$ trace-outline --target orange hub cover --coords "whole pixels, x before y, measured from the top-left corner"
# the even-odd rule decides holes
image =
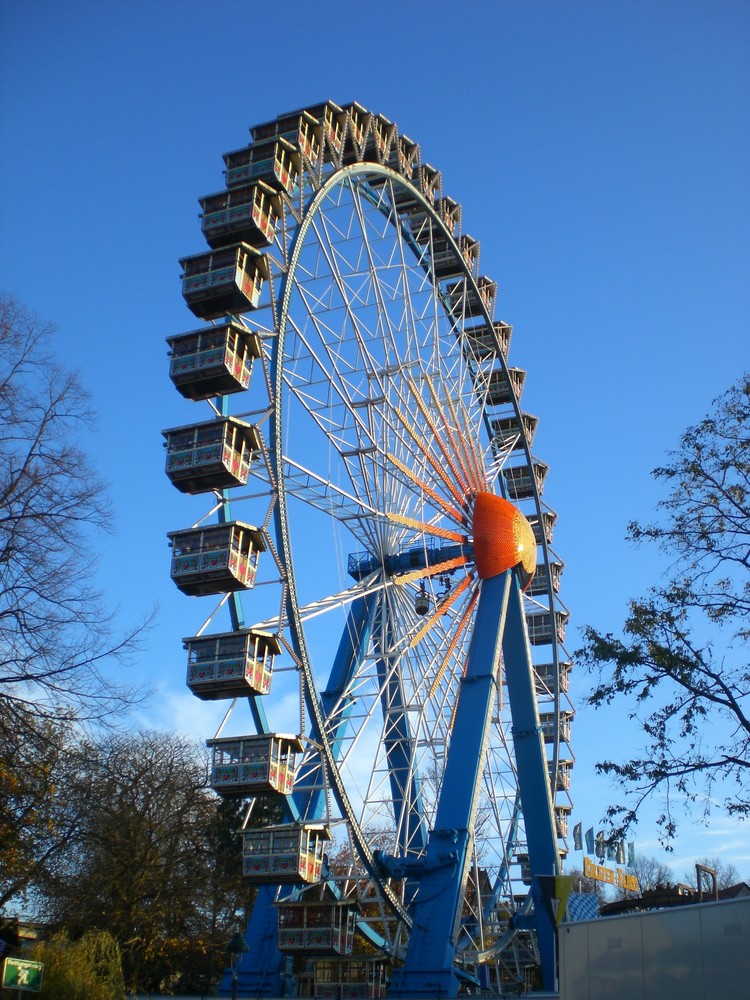
[[[512,504],[500,496],[482,492],[477,495],[474,506],[473,521],[474,559],[480,579],[487,579],[500,574],[511,568],[518,567],[523,590],[529,585],[536,569],[537,547],[532,528],[525,516]]]

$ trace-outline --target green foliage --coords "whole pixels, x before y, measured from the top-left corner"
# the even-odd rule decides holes
[[[77,777],[64,791],[70,810],[80,816],[77,832],[40,888],[46,918],[75,939],[95,928],[106,929],[119,944],[127,989],[143,992],[173,990],[204,992],[211,988],[225,964],[224,946],[244,917],[250,898],[250,887],[242,875],[238,829],[241,822],[241,805],[221,802],[207,787],[206,750],[177,735],[148,732],[111,736],[83,748]]]
[[[706,817],[717,797],[729,815],[750,816],[750,672],[745,641],[750,637],[750,376],[745,375],[715,403],[712,415],[686,431],[669,464],[654,470],[654,476],[670,485],[669,495],[657,505],[663,520],[645,526],[630,524],[629,534],[632,540],[654,542],[669,556],[671,577],[665,585],[652,588],[645,597],[631,601],[621,637],[586,628],[579,660],[600,675],[587,700],[597,708],[624,696],[632,707],[630,717],[639,722],[646,742],[641,750],[625,761],[605,760],[597,765],[599,771],[611,775],[629,794],[627,802],[609,809],[614,839],[621,839],[636,820],[643,801],[658,792],[663,806],[658,820],[666,846],[676,835],[675,800],[701,810]]]
[[[208,993],[216,984],[226,964],[225,942],[246,923],[254,895],[253,886],[243,877],[240,830],[246,809],[244,801],[218,799],[207,786],[206,749],[178,736],[154,732],[108,735],[82,742],[49,721],[35,717],[23,734],[7,731],[0,742],[0,899],[17,899],[28,889],[26,907],[73,943],[95,930],[106,930],[121,949],[123,971],[128,989]],[[279,822],[280,796],[258,797],[250,823]]]
[[[104,931],[92,931],[85,934],[78,940],[72,941],[64,934],[57,935],[48,941],[37,943],[32,952],[32,960],[44,962],[44,972],[41,992],[37,995],[43,1000],[80,1000],[84,997],[88,1000],[122,1000],[125,990],[119,947],[110,934]]]

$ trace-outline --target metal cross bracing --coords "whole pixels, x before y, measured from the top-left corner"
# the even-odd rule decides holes
[[[507,365],[511,328],[493,317],[497,285],[478,273],[479,245],[463,233],[460,206],[442,194],[440,173],[420,161],[419,148],[382,117],[328,102],[254,128],[251,146],[225,156],[231,199],[204,199],[203,231],[212,248],[241,242],[262,251],[264,267],[249,250],[236,258],[253,271],[253,299],[243,300],[244,271],[220,300],[234,304],[231,321],[258,335],[263,348],[247,390],[209,401],[215,414],[250,413],[263,438],[247,485],[214,491],[210,515],[227,524],[241,512],[268,540],[250,595],[222,598],[201,631],[228,613],[231,629],[277,633],[287,666],[277,666],[268,696],[248,690],[251,721],[258,732],[299,730],[304,747],[287,807],[288,821],[326,823],[339,862],[321,870],[331,892],[360,897],[359,933],[380,948],[391,969],[391,995],[428,995],[437,981],[449,996],[482,959],[497,976],[497,953],[536,954],[518,945],[529,924],[520,858],[529,857],[533,914],[545,982],[554,980],[553,932],[532,876],[557,872],[567,847],[558,820],[563,817],[571,751],[558,749],[566,711],[567,658],[561,650],[566,611],[556,594],[562,566],[550,549],[553,515],[540,500],[547,468],[530,451],[537,420],[519,407],[526,373]],[[472,541],[474,499],[487,491],[510,497],[533,525],[540,574],[524,596],[506,576],[479,579]],[[270,997],[280,988],[281,959],[272,932],[278,895],[299,895],[304,886],[265,876],[239,972],[242,987]],[[223,254],[221,274],[191,257],[187,303],[203,320],[225,319],[211,304],[212,284],[227,281]],[[413,925],[435,892],[446,904],[427,941]],[[283,708],[298,700],[297,720]],[[466,680],[472,655],[477,680]],[[252,179],[267,186],[257,197]]]

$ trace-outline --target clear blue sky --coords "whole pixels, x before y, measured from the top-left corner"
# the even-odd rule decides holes
[[[103,543],[97,577],[126,622],[160,604],[158,623],[134,671],[157,679],[159,691],[143,721],[153,725],[191,724],[195,707],[185,689],[182,638],[200,625],[200,613],[169,581],[165,532],[185,525],[185,501],[164,478],[160,430],[194,417],[168,381],[165,337],[196,325],[180,298],[178,257],[202,249],[197,198],[222,187],[222,153],[248,142],[248,126],[317,100],[356,101],[396,121],[443,174],[444,190],[463,205],[464,228],[482,242],[481,270],[500,282],[497,315],[515,326],[511,361],[529,372],[523,406],[541,418],[535,452],[551,466],[545,498],[560,516],[554,545],[566,564],[562,594],[572,613],[569,647],[583,624],[616,630],[628,600],[655,582],[661,563],[623,541],[630,518],[648,519],[659,494],[649,475],[688,424],[702,417],[712,400],[748,367],[749,262],[750,6],[743,0],[477,0],[463,4],[278,0],[270,4],[157,1],[5,0],[0,8],[1,190],[0,283],[60,328],[58,350],[91,390],[100,425],[90,447],[113,492],[117,532]],[[612,796],[605,779],[593,779],[592,763],[618,740],[638,740],[621,705],[608,714],[580,711],[575,725],[574,820],[595,825]],[[747,839],[716,816],[709,832],[684,824],[674,868],[680,876],[693,855],[725,856],[750,873]],[[642,825],[638,849],[655,853],[654,837]],[[584,693],[590,681],[578,674],[574,693]]]

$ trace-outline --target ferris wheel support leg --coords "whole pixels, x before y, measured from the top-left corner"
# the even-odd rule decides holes
[[[477,793],[483,770],[491,711],[497,697],[500,651],[509,593],[515,583],[512,571],[482,581],[475,624],[466,670],[459,689],[455,720],[434,828],[430,833],[425,859],[421,871],[405,862],[408,873],[419,878],[419,892],[412,908],[413,925],[403,967],[395,970],[388,993],[389,997],[454,997],[458,993],[460,978],[454,966],[463,895],[472,851]]]
[[[377,663],[378,677],[382,692],[381,697],[383,716],[388,719],[387,731],[384,736],[384,743],[389,775],[392,802],[399,838],[396,849],[401,853],[423,853],[427,843],[427,833],[421,794],[413,761],[413,739],[402,687],[399,677],[389,670],[387,660],[381,657]],[[383,604],[381,604],[381,639],[387,649],[395,647],[395,639],[389,634],[393,627]],[[410,889],[406,887],[406,898],[410,898]]]
[[[537,876],[559,875],[559,856],[557,846],[557,836],[545,749],[539,721],[531,656],[521,593],[517,584],[511,588],[506,626],[503,638],[503,656],[508,699],[510,704],[521,807],[523,812],[528,854],[533,878],[531,891],[534,902],[534,922],[538,940],[544,988],[551,991],[555,990],[556,972],[555,947],[556,928],[548,902],[543,898]]]
[[[355,600],[349,611],[325,690],[321,694],[321,705],[324,717],[330,719],[342,692],[351,681],[365,654],[370,638],[377,601],[373,594]],[[307,764],[303,764],[295,781],[296,789],[294,797],[300,814],[311,820],[319,820],[325,816],[326,802],[326,790],[320,778],[320,761],[316,758]],[[328,735],[334,758],[339,759],[342,743],[349,723],[350,705],[339,710],[336,723],[331,726]],[[311,742],[316,743],[322,739],[313,717],[309,737]]]
[[[274,998],[282,996],[283,987],[281,969],[283,957],[277,946],[277,934],[276,911],[272,904],[275,898],[276,886],[259,886],[258,895],[245,934],[245,941],[250,949],[239,956],[235,989],[242,996]],[[232,969],[226,969],[217,992],[221,996],[229,996],[233,994]]]

